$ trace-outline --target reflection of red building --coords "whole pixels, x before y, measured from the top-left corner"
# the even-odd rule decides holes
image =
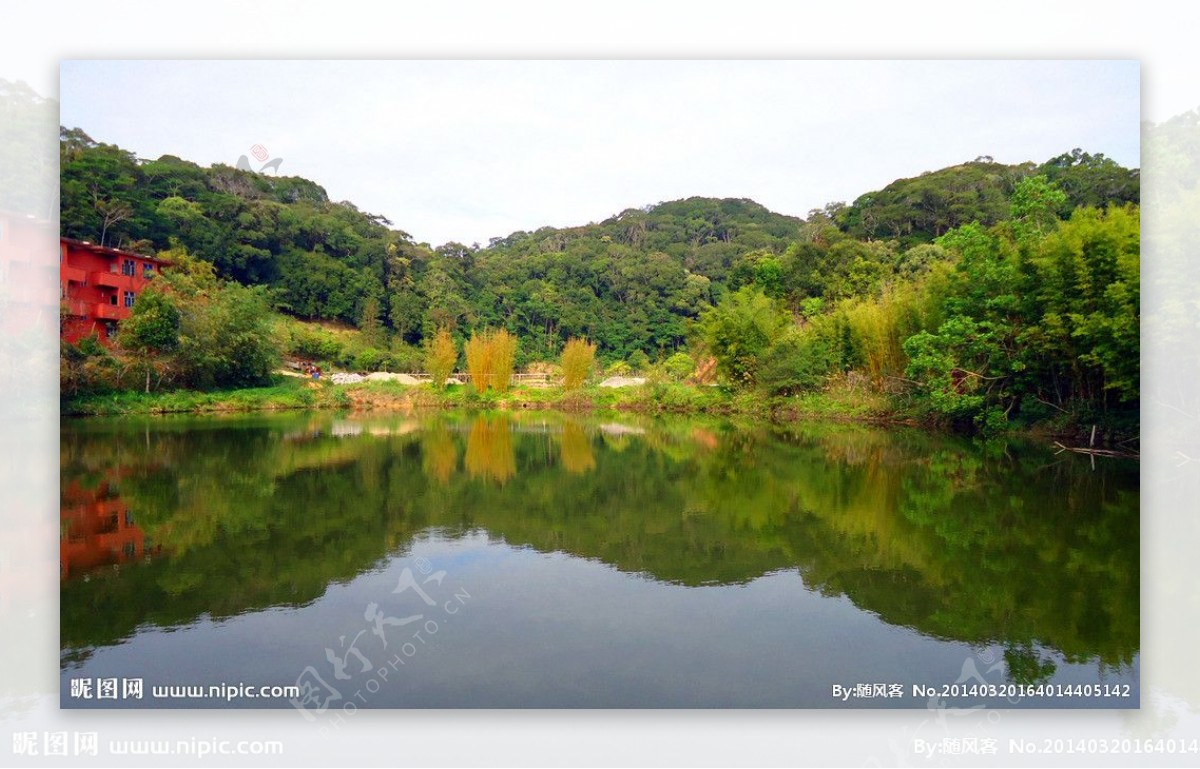
[[[64,314],[61,336],[65,340],[73,343],[93,333],[105,344],[114,333],[118,322],[128,317],[137,295],[167,262],[157,258],[95,245],[85,241],[60,238],[60,291]]]
[[[32,332],[39,336],[48,330],[56,311],[51,257],[56,227],[49,221],[31,216],[0,210],[0,303],[5,309],[0,315],[0,331],[6,339]]]
[[[72,482],[65,490],[60,513],[61,528],[60,541],[60,578],[65,578],[103,566],[132,560],[145,554],[145,536],[125,503],[106,480],[96,488],[85,489],[77,482]]]

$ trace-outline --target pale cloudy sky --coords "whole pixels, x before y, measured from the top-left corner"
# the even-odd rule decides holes
[[[349,200],[368,212],[383,214],[420,242],[481,242],[522,229],[596,222],[630,207],[696,195],[751,198],[776,211],[800,216],[833,200],[848,200],[897,179],[989,154],[1001,162],[1042,161],[1075,147],[1106,154],[1126,166],[1139,166],[1139,63],[1132,61],[921,62],[683,61],[303,61],[76,61],[61,64],[61,122],[150,159],[169,153],[203,165],[234,162],[258,143],[281,162],[279,173],[303,176],[324,185],[333,200]]]

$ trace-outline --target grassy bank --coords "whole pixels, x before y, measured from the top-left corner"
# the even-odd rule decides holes
[[[281,381],[268,387],[250,388],[226,391],[202,392],[183,390],[147,393],[130,391],[62,398],[61,413],[66,416],[90,416],[135,414],[239,412],[298,409],[349,408],[353,405],[343,388],[335,386],[311,386],[304,380],[280,377]]]
[[[949,429],[918,402],[888,396],[862,388],[832,387],[788,397],[768,398],[758,393],[720,386],[705,387],[676,383],[656,383],[624,388],[587,387],[569,392],[559,388],[515,387],[504,393],[488,392],[478,395],[471,386],[452,386],[440,391],[426,385],[416,386],[377,381],[343,385],[281,376],[272,386],[213,392],[178,391],[149,393],[125,392],[62,398],[63,416],[91,416],[137,414],[245,412],[297,409],[344,409],[360,411],[410,411],[420,409],[480,409],[525,410],[547,409],[570,412],[619,411],[652,414],[698,414],[742,417],[780,422],[803,420],[847,421],[920,426],[935,429]],[[1012,432],[1033,433],[1079,443],[1091,423],[1059,419],[1027,425],[1009,425]],[[1113,443],[1134,434],[1137,428],[1102,432],[1101,443]]]
[[[427,386],[410,386],[389,382],[367,382],[344,385],[282,377],[273,386],[214,392],[177,391],[144,393],[132,391],[62,398],[62,414],[72,416],[171,413],[201,413],[299,409],[407,410],[420,408],[475,409],[550,409],[566,411],[608,410],[653,413],[735,415],[769,419],[792,419],[810,417],[886,421],[891,412],[885,399],[873,395],[831,392],[811,393],[801,397],[771,400],[754,393],[722,387],[700,387],[677,383],[653,383],[638,387],[618,388],[589,387],[569,392],[559,388],[515,387],[507,392],[478,394],[470,386],[451,386],[439,392]]]
[[[387,406],[389,396],[404,399],[415,396],[422,405],[432,405],[445,408],[550,409],[569,411],[613,410],[650,413],[707,414],[742,414],[766,417],[770,414],[759,402],[742,394],[727,391],[722,388],[698,387],[674,383],[665,383],[623,388],[590,387],[569,391],[559,388],[514,388],[504,393],[488,392],[479,395],[470,386],[453,386],[439,392],[428,388],[407,388],[373,384],[348,391],[352,400],[367,407],[378,404]]]

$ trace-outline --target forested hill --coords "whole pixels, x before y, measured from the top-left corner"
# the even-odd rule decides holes
[[[1101,154],[1093,155],[1076,149],[1036,166],[1032,163],[1005,166],[984,155],[972,162],[925,173],[915,178],[897,180],[881,190],[863,194],[847,208],[837,210],[837,220],[842,231],[861,239],[894,238],[906,245],[928,242],[954,228],[975,221],[991,226],[1009,216],[1011,195],[1020,179],[1033,175],[1043,175],[1065,193],[1066,197],[1056,213],[1065,220],[1075,208],[1083,206],[1104,207],[1108,204],[1140,203],[1140,175],[1138,169],[1127,169]]]
[[[362,212],[350,202],[331,202],[322,186],[302,178],[261,175],[218,164],[207,169],[170,155],[144,162],[120,147],[96,142],[79,129],[61,129],[61,230],[66,236],[149,253],[180,249],[214,264],[219,275],[245,284],[265,284],[279,309],[302,318],[331,319],[390,330],[399,342],[417,344],[439,326],[451,326],[459,337],[484,326],[506,326],[522,339],[522,357],[553,357],[570,335],[596,340],[603,358],[624,358],[639,350],[654,356],[683,345],[690,321],[730,292],[750,283],[793,309],[872,293],[893,277],[910,277],[944,254],[932,241],[952,228],[977,220],[986,226],[1008,218],[1013,193],[1021,179],[1043,174],[1067,195],[1057,214],[1065,219],[1076,206],[1138,202],[1138,172],[1078,150],[1040,164],[1003,165],[986,158],[896,182],[847,204],[833,203],[802,218],[774,213],[751,200],[694,198],[627,210],[598,223],[568,228],[545,228],[492,239],[486,246],[450,243],[435,247],[417,242],[382,216]]]

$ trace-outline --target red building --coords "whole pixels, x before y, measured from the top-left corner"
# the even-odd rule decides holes
[[[66,238],[60,238],[60,295],[63,307],[62,339],[74,343],[95,332],[102,343],[107,343],[115,332],[118,322],[128,317],[136,297],[167,262],[161,259]]]

